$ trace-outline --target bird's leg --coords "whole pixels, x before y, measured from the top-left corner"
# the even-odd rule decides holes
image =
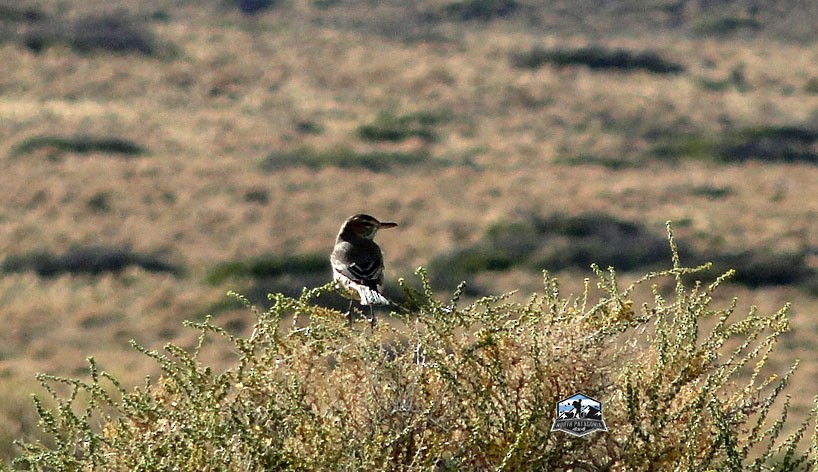
[[[350,302],[347,313],[346,313],[349,325],[351,326],[353,323],[353,315],[352,311],[353,303],[355,301],[350,301]]]
[[[369,320],[370,322],[371,328],[374,332],[374,330],[376,323],[376,319],[374,314],[374,310],[372,305],[369,306],[370,312],[370,316]]]

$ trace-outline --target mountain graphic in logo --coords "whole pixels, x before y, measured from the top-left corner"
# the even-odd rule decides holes
[[[581,393],[578,393],[557,403],[557,407],[556,418],[550,431],[562,431],[575,436],[583,436],[595,431],[607,431],[602,414],[602,406],[600,402]]]

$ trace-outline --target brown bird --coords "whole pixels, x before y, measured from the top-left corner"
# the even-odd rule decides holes
[[[383,272],[384,268],[382,251],[373,239],[378,230],[396,227],[397,223],[387,222],[381,222],[369,215],[363,214],[358,214],[348,218],[341,227],[332,252],[330,258],[333,271],[333,278],[339,286],[341,295],[351,300],[347,316],[352,322],[352,306],[354,301],[359,301],[361,305],[368,305],[370,309],[370,321],[374,327],[375,319],[372,305],[388,305],[389,301],[380,292],[384,277]]]

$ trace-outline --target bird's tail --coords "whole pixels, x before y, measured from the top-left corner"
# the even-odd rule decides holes
[[[358,292],[360,297],[360,301],[361,305],[386,305],[390,304],[389,300],[377,291],[373,289],[363,285],[358,285],[356,284],[355,288]]]

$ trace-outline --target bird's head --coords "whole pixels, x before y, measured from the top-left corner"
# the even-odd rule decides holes
[[[363,214],[357,214],[347,219],[341,229],[340,235],[352,235],[366,239],[373,239],[379,229],[383,229],[392,228],[398,226],[395,222],[381,222],[369,215]]]

